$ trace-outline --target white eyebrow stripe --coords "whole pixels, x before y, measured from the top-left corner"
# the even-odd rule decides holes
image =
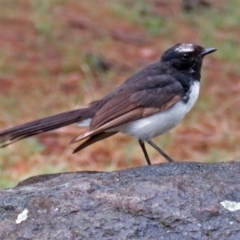
[[[193,52],[194,51],[194,47],[193,44],[182,44],[178,46],[175,50],[175,51],[180,52]]]

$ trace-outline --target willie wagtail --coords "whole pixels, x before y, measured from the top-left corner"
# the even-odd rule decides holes
[[[202,61],[204,56],[217,50],[214,48],[206,48],[190,43],[177,44],[163,53],[159,61],[148,66],[130,77],[113,91],[101,99],[89,104],[87,107],[65,112],[23,124],[4,130],[0,132],[0,143],[2,148],[21,139],[76,123],[81,127],[85,127],[86,131],[74,138],[70,143],[74,143],[84,140],[73,152],[73,154],[96,142],[109,137],[119,132],[129,135],[138,139],[140,145],[145,156],[147,163],[151,165],[149,157],[145,147],[145,141],[149,144],[161,154],[170,162],[174,161],[156,145],[150,140],[153,138],[162,134],[171,129],[179,123],[194,105],[198,97],[200,84]]]

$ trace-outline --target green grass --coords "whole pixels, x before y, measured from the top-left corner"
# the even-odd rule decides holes
[[[127,19],[134,24],[136,24],[145,28],[150,36],[155,36],[165,32],[167,22],[165,20],[162,16],[155,13],[152,5],[145,1],[139,0],[141,1],[130,2],[132,1],[118,2],[114,1],[111,5],[112,10],[117,17],[118,15],[120,19],[121,18]]]

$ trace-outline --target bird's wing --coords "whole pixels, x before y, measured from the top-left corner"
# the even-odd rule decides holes
[[[182,85],[172,77],[168,75],[164,75],[148,79],[144,83],[138,84],[134,84],[134,86],[124,89],[117,94],[113,97],[101,108],[97,112],[91,121],[90,128],[85,132],[73,139],[70,143],[74,143],[78,141],[124,124],[138,119],[152,115],[156,113],[164,111],[171,107],[180,100],[182,96],[184,91]]]
[[[108,137],[112,136],[118,132],[102,132],[98,134],[96,134],[92,136],[82,143],[76,148],[74,149],[73,153],[75,153],[82,150],[83,149],[89,146],[90,145],[95,143],[101,140],[108,138]]]

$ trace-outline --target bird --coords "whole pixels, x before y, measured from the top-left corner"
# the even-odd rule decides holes
[[[75,123],[80,127],[85,128],[84,132],[78,135],[71,140],[70,144],[81,142],[72,153],[76,153],[94,143],[112,136],[118,133],[122,133],[137,139],[145,157],[147,164],[152,165],[144,143],[147,143],[163,156],[169,162],[175,161],[151,140],[152,139],[167,132],[178,124],[192,108],[196,102],[199,95],[202,63],[205,56],[216,51],[216,48],[205,48],[194,43],[178,43],[173,46],[162,53],[160,60],[149,65],[128,78],[111,92],[102,98],[89,104],[88,106],[81,108],[64,112],[22,124],[0,131],[0,147],[4,147],[22,139],[53,130]]]

